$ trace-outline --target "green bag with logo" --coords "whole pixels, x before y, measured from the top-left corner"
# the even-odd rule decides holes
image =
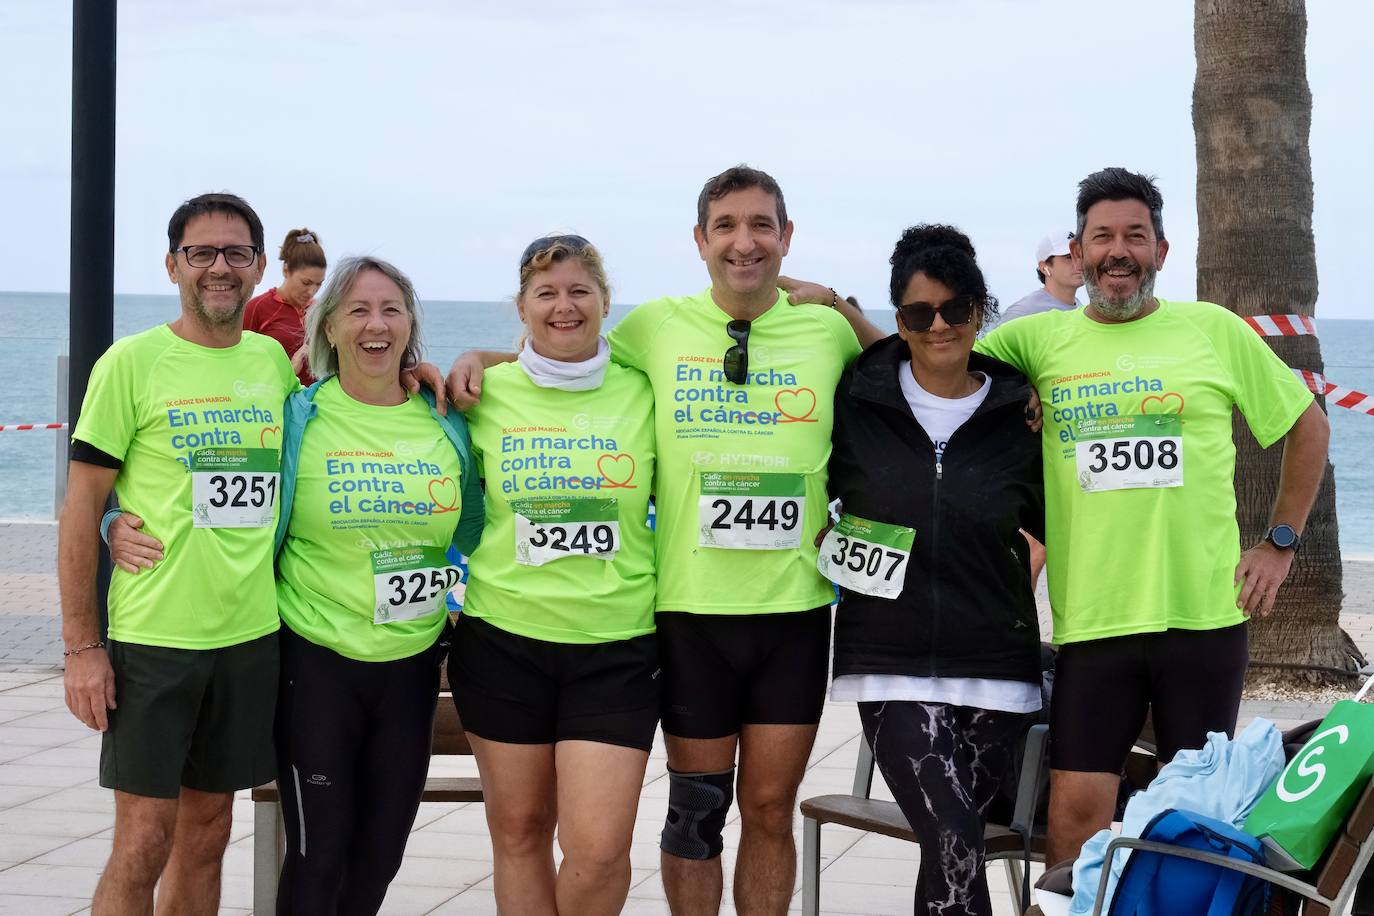
[[[1315,866],[1337,833],[1374,773],[1374,706],[1359,702],[1374,684],[1372,676],[1354,698],[1337,702],[1312,735],[1247,817],[1243,830],[1261,839],[1266,848],[1266,858],[1271,866],[1288,871],[1310,870]]]

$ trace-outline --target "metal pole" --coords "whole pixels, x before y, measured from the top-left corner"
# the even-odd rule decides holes
[[[70,424],[67,430],[55,430],[54,517],[60,517],[62,506],[65,500],[67,477],[66,473],[69,447]],[[69,386],[69,355],[58,355],[56,378],[56,413],[55,422],[69,422],[68,392]]]
[[[69,293],[70,383],[68,387],[68,415],[72,430],[76,427],[91,368],[113,341],[113,286],[114,258],[116,18],[117,0],[73,0],[71,211],[71,251]],[[103,637],[107,622],[106,593],[110,574],[109,557],[102,551],[97,581]]]

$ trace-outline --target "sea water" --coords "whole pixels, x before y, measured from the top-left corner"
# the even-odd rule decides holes
[[[0,424],[53,421],[56,417],[56,372],[58,356],[68,351],[68,300],[66,294],[0,292]],[[1335,469],[1342,553],[1348,555],[1374,555],[1374,441],[1374,417],[1331,406],[1331,461]],[[459,354],[470,349],[510,350],[521,328],[512,302],[433,301],[422,305],[422,324],[426,358],[445,369]],[[55,431],[4,432],[0,432],[0,518],[53,516]],[[1374,321],[1320,319],[1318,327],[1328,380],[1342,386],[1374,395]],[[115,337],[121,337],[176,318],[180,309],[176,296],[120,295],[115,296]],[[890,308],[869,308],[868,317],[887,330],[895,328]],[[607,329],[628,312],[630,306],[613,306]],[[729,344],[722,331],[722,351]]]

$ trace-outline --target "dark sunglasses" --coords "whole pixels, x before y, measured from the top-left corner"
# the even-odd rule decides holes
[[[522,254],[520,261],[520,269],[522,270],[539,254],[557,245],[562,245],[576,252],[580,252],[589,247],[591,243],[581,236],[569,234],[542,237],[530,243]]]
[[[975,308],[981,306],[982,300],[974,295],[966,294],[954,297],[938,305],[921,302],[908,303],[897,306],[897,311],[905,328],[914,332],[924,332],[931,328],[937,312],[947,325],[953,327],[965,325],[971,321]]]
[[[726,350],[723,359],[723,372],[726,379],[734,384],[743,384],[747,381],[749,363],[747,346],[751,325],[749,320],[732,320],[726,324],[726,332],[736,342]]]

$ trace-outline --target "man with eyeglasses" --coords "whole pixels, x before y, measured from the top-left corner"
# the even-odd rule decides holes
[[[1121,768],[1150,711],[1162,763],[1184,748],[1201,748],[1209,731],[1233,733],[1248,659],[1247,617],[1267,614],[1287,574],[1324,471],[1328,431],[1326,418],[1310,393],[1267,345],[1234,314],[1211,303],[1165,301],[1154,296],[1154,281],[1168,251],[1162,224],[1162,196],[1151,178],[1110,167],[1080,182],[1072,257],[1084,276],[1089,302],[1083,310],[1051,311],[1002,324],[981,341],[977,348],[1022,370],[1038,390],[1042,401],[1049,583],[1055,642],[1060,645],[1051,718],[1051,787],[1047,862],[1076,858],[1085,841],[1112,820]],[[1238,408],[1261,446],[1284,441],[1283,466],[1267,536],[1242,553],[1235,513],[1232,408]]]
[[[657,623],[663,674],[663,722],[670,775],[667,822],[661,836],[663,882],[674,914],[715,914],[723,896],[722,833],[734,796],[740,801],[741,837],[733,881],[735,907],[741,913],[786,913],[792,892],[797,858],[792,832],[796,795],[821,715],[827,679],[833,586],[818,573],[815,534],[825,525],[833,392],[843,369],[860,351],[860,341],[841,312],[856,314],[866,343],[885,336],[828,288],[824,305],[791,306],[778,278],[793,232],[781,190],[771,175],[740,165],[709,179],[699,196],[694,237],[712,285],[697,295],[659,299],[638,306],[609,333],[612,358],[648,374],[656,397]],[[449,388],[459,406],[473,398],[481,356],[455,364]]]
[[[166,268],[181,297],[180,318],[116,342],[95,365],[73,438],[68,488],[58,531],[67,706],[85,725],[103,733],[99,783],[116,791],[114,848],[91,902],[96,916],[152,912],[154,887],[160,880],[159,911],[212,915],[218,908],[222,857],[229,838],[233,793],[273,778],[272,724],[277,682],[277,616],[272,564],[282,403],[297,382],[283,351],[272,339],[242,332],[242,311],[265,268],[262,224],[250,205],[232,194],[205,194],[182,203],[169,222]],[[95,580],[100,519],[111,490],[163,546],[165,560],[138,576],[124,568],[114,570],[109,592],[109,642],[101,640],[96,609]]]

